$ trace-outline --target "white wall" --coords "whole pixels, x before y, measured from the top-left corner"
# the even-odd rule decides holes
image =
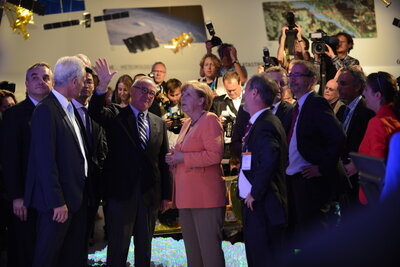
[[[89,56],[93,62],[100,57],[107,58],[112,65],[117,69],[119,75],[125,73],[133,75],[140,72],[149,73],[149,68],[123,70],[122,67],[134,68],[140,65],[150,66],[153,62],[161,60],[167,64],[168,72],[168,77],[175,77],[183,81],[198,78],[199,61],[205,52],[204,44],[193,44],[190,48],[186,48],[176,54],[162,47],[133,54],[129,53],[125,46],[110,46],[104,22],[92,23],[92,27],[87,29],[80,26],[44,31],[42,25],[46,23],[81,18],[83,12],[75,12],[45,16],[34,15],[35,25],[28,26],[28,31],[31,36],[28,40],[24,40],[21,35],[12,32],[8,25],[7,17],[3,17],[0,33],[0,80],[7,80],[17,83],[17,96],[19,100],[23,99],[25,90],[24,85],[25,70],[32,64],[38,61],[45,61],[53,66],[58,58],[62,56],[83,53]],[[101,15],[103,9],[118,8],[193,5],[202,5],[205,19],[212,19],[217,34],[225,42],[232,43],[237,47],[239,60],[243,62],[262,62],[262,48],[267,45],[273,55],[277,50],[277,41],[269,42],[266,35],[262,7],[263,0],[154,0],[139,1],[119,0],[86,0],[86,10],[90,12],[92,16]],[[378,38],[355,39],[355,48],[351,51],[351,55],[360,60],[362,66],[367,74],[379,70],[387,71],[398,77],[400,73],[400,28],[393,26],[392,22],[394,17],[400,18],[400,2],[394,0],[390,7],[386,8],[380,0],[376,0],[375,4]],[[256,72],[256,67],[250,67],[247,71],[251,74]],[[115,78],[111,84],[114,86]]]

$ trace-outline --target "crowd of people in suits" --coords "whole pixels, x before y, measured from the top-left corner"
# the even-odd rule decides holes
[[[94,64],[83,54],[59,58],[53,69],[46,63],[37,62],[26,70],[26,99],[18,103],[12,93],[1,93],[1,146],[6,153],[2,152],[2,209],[7,216],[8,244],[8,266],[87,266],[88,245],[99,206],[103,200],[108,243],[107,252],[107,266],[126,266],[130,242],[133,234],[135,249],[135,266],[151,266],[151,243],[158,214],[173,208],[178,210],[187,257],[188,266],[226,266],[221,243],[227,197],[224,176],[238,175],[238,197],[242,204],[243,237],[249,266],[279,266],[296,249],[302,249],[310,235],[323,236],[337,226],[335,207],[340,207],[341,222],[351,221],[357,210],[367,209],[368,200],[358,184],[358,171],[350,156],[350,151],[386,159],[393,148],[389,148],[391,136],[400,130],[400,97],[395,78],[387,72],[372,73],[366,77],[357,60],[347,55],[353,47],[352,37],[342,32],[337,35],[340,41],[336,51],[327,48],[326,56],[330,57],[337,73],[318,91],[318,55],[314,63],[307,50],[299,27],[296,44],[297,57],[287,62],[279,49],[278,60],[283,67],[259,68],[259,73],[248,78],[246,68],[239,63],[234,45],[222,44],[218,49],[218,56],[212,54],[212,45],[206,41],[207,54],[200,61],[200,80],[181,83],[177,78],[166,81],[167,68],[163,62],[154,62],[150,74],[121,75],[112,91],[109,83],[116,73],[111,71],[106,59],[98,59]]]

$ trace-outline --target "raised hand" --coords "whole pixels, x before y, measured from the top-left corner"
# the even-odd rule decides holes
[[[95,66],[93,68],[96,72],[98,76],[99,80],[99,85],[97,86],[97,90],[103,92],[104,94],[107,90],[108,85],[112,78],[116,73],[117,72],[110,72],[109,66],[107,60],[103,58],[104,59],[99,59],[95,62]]]

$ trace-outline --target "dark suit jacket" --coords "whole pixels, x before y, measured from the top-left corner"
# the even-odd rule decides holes
[[[282,124],[286,134],[289,132],[291,126],[292,116],[293,105],[285,101],[281,101],[275,114],[280,120]]]
[[[316,93],[312,92],[307,98],[304,103],[298,118],[296,131],[297,141],[297,149],[304,159],[314,165],[317,165],[323,177],[328,178],[318,181],[313,181],[319,183],[322,187],[334,189],[332,186],[336,186],[339,178],[344,174],[339,172],[338,164],[340,156],[343,151],[345,143],[345,134],[340,123],[334,115],[331,107],[327,101]]]
[[[107,154],[108,149],[107,144],[106,138],[105,131],[97,122],[90,118],[90,122],[92,130],[90,136],[87,136],[83,122],[76,108],[74,108],[75,114],[76,117],[81,129],[81,134],[87,146],[89,155],[88,162],[89,165],[87,181],[86,184],[87,186],[89,203],[95,203],[99,201],[104,194],[105,187],[104,178],[102,174],[104,162]]]
[[[287,148],[286,135],[279,119],[272,114],[270,110],[266,110],[259,116],[253,125],[245,140],[244,149],[252,153],[251,160],[251,170],[243,171],[246,177],[252,185],[251,195],[254,197],[256,205],[264,205],[264,209],[271,224],[285,224],[287,216],[287,192],[285,182],[285,169],[287,161]]]
[[[138,131],[135,116],[130,106],[123,108],[115,106],[105,107],[105,100],[104,95],[98,95],[94,94],[90,102],[89,109],[90,116],[106,129],[109,152],[104,167],[104,173],[106,181],[106,196],[113,199],[127,200],[134,193],[136,188],[140,187],[144,200],[147,204],[158,208],[159,204],[161,200],[170,200],[172,183],[168,166],[165,162],[165,155],[168,151],[168,142],[165,125],[161,119],[155,115],[149,112],[150,130],[150,137],[145,151],[139,145]]]
[[[35,106],[28,97],[25,100],[6,110],[4,114],[2,140],[1,146],[2,148],[2,162],[4,173],[6,192],[9,200],[11,201],[15,199],[24,197],[26,175],[27,169],[31,134],[30,123]]]
[[[242,138],[245,134],[246,126],[249,121],[250,117],[249,113],[244,110],[243,108],[243,104],[239,107],[238,114],[237,113],[236,121],[234,125],[233,132],[230,149],[231,154],[231,158],[236,159],[240,159],[242,150]]]
[[[375,116],[375,112],[368,108],[367,108],[365,100],[362,98],[357,105],[355,109],[349,125],[348,129],[346,133],[347,136],[346,141],[346,147],[343,156],[344,160],[348,158],[350,152],[358,152],[359,147],[363,138],[368,125],[369,120],[374,116]],[[342,106],[339,110],[336,115],[339,120],[343,123],[343,117],[346,106]]]
[[[77,136],[67,115],[53,93],[51,92],[42,102],[38,104],[32,116],[31,137],[31,145],[29,157],[25,196],[25,205],[33,207],[41,211],[48,211],[66,204],[70,212],[75,212],[80,208],[85,184],[84,158],[81,152]]]
[[[231,111],[232,111],[236,116],[238,111],[236,109],[231,99],[227,97],[227,94],[216,97],[213,101],[213,103],[211,108],[210,111],[215,113],[218,117],[219,116],[222,114],[222,111],[227,110],[227,106],[229,106]]]

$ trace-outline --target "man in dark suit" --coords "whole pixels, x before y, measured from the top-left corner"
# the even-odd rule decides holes
[[[244,200],[243,214],[244,232],[244,237],[247,259],[249,266],[263,266],[267,265],[276,266],[277,254],[281,252],[285,226],[287,222],[287,200],[284,169],[287,161],[287,145],[285,132],[279,119],[273,115],[269,109],[279,89],[274,81],[266,79],[264,75],[255,75],[247,83],[244,98],[244,107],[251,117],[244,137],[242,158],[238,184],[240,197]]]
[[[273,104],[271,108],[271,112],[279,118],[287,134],[289,130],[291,125],[293,105],[287,102],[282,100],[282,94],[284,90],[287,85],[288,79],[286,70],[278,66],[274,66],[267,69],[265,72],[268,78],[273,80],[277,83],[279,90],[274,100]]]
[[[351,152],[358,152],[359,147],[368,125],[369,120],[375,115],[375,112],[368,108],[362,95],[365,86],[366,80],[364,73],[359,69],[352,67],[348,67],[343,70],[338,78],[338,89],[340,97],[346,105],[342,106],[337,113],[337,118],[341,121],[347,136],[345,150],[342,156],[342,161],[351,185],[344,188],[347,192],[341,202],[342,212],[345,218],[347,213],[352,209],[360,206],[358,199],[358,192],[359,188],[357,171],[350,159],[349,154]]]
[[[300,235],[307,229],[311,228],[316,231],[326,230],[328,212],[340,176],[338,162],[344,146],[345,135],[339,122],[334,115],[332,109],[327,101],[315,93],[313,88],[317,80],[317,72],[313,64],[306,61],[294,61],[293,66],[289,75],[289,80],[291,89],[298,100],[293,110],[293,118],[291,128],[288,133],[289,151],[289,163],[286,170],[289,196],[289,210],[291,207],[297,224],[296,232]]]
[[[113,106],[105,107],[105,94],[107,86],[114,73],[110,73],[106,60],[101,59],[96,62],[95,69],[99,77],[99,85],[89,104],[89,114],[106,129],[109,152],[104,167],[104,173],[106,181],[108,246],[107,255],[107,263],[109,267],[119,266],[125,267],[132,233],[134,237],[135,251],[135,266],[149,266],[151,257],[151,241],[154,230],[157,211],[162,205],[162,210],[166,210],[171,196],[171,178],[169,173],[168,166],[165,162],[165,156],[168,151],[168,143],[165,123],[158,117],[148,111],[156,94],[156,87],[154,82],[147,77],[137,80],[130,89],[131,100],[129,105],[124,108]]]
[[[37,225],[37,235],[33,266],[37,267],[50,266],[84,266],[86,249],[85,244],[87,197],[84,189],[88,170],[87,155],[84,141],[80,133],[79,125],[75,118],[72,105],[70,101],[78,96],[83,85],[85,71],[82,63],[77,57],[63,57],[57,61],[54,71],[54,88],[50,94],[38,104],[32,116],[31,125],[31,144],[29,158],[24,202],[26,206],[35,208],[38,212]]]
[[[242,98],[242,89],[239,75],[235,72],[227,72],[223,77],[223,82],[226,92],[226,94],[214,98],[212,106],[210,111],[215,113],[219,117],[224,129],[224,154],[223,158],[228,160],[231,158],[230,147],[233,130],[238,112],[243,103]],[[230,175],[230,169],[228,164],[223,164],[224,170],[224,175]]]
[[[25,100],[6,110],[3,123],[2,143],[1,148],[7,152],[2,153],[2,162],[7,195],[10,202],[11,220],[8,227],[9,235],[8,266],[19,266],[23,267],[32,265],[34,250],[36,226],[36,213],[34,209],[26,207],[23,200],[25,189],[25,184],[30,144],[31,132],[30,125],[31,119],[35,106],[44,98],[48,95],[53,85],[53,75],[48,63],[40,62],[33,65],[27,70],[25,83],[27,96]]]
[[[81,132],[87,147],[89,156],[88,159],[89,169],[86,184],[88,195],[87,241],[89,239],[94,229],[95,219],[99,205],[104,193],[105,187],[102,173],[104,161],[107,153],[107,143],[104,129],[88,115],[88,111],[89,101],[93,94],[95,86],[93,76],[93,72],[90,68],[86,67],[85,81],[78,98],[72,100],[75,110],[75,115],[82,131]]]

